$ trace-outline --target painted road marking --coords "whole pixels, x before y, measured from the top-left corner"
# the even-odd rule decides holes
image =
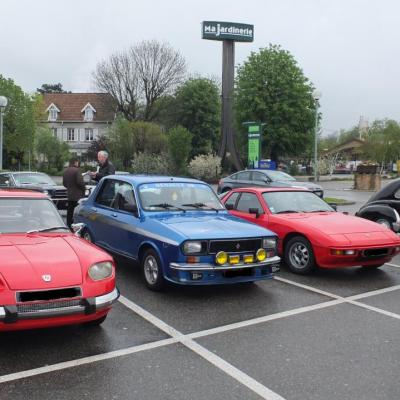
[[[398,265],[391,263],[386,263],[384,264],[392,267],[399,268],[400,268],[400,265]]]

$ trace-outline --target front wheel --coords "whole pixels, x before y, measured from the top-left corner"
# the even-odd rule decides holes
[[[165,285],[165,281],[162,270],[160,261],[158,256],[156,252],[152,249],[148,249],[144,254],[141,261],[142,272],[145,283],[147,287],[151,290],[156,291],[160,291]]]
[[[316,265],[312,247],[310,242],[306,238],[302,236],[295,236],[288,241],[285,246],[284,251],[284,258],[286,263],[291,271],[298,274],[308,274],[316,268]]]
[[[384,226],[388,228],[388,229],[392,229],[392,225],[390,221],[388,219],[384,218],[380,218],[376,220],[375,221],[375,222]]]

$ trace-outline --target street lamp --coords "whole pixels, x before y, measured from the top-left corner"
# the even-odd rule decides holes
[[[314,90],[313,94],[312,95],[315,102],[315,128],[314,149],[314,181],[317,181],[318,177],[318,150],[317,152],[318,146],[318,113],[319,101],[322,96],[321,92]]]
[[[6,97],[2,96],[0,96],[0,172],[3,168],[3,114],[8,102]]]

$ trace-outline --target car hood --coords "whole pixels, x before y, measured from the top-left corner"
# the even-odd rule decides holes
[[[400,239],[391,231],[385,227],[371,221],[361,218],[344,214],[339,212],[321,212],[319,213],[311,213],[285,214],[279,215],[279,218],[296,229],[300,229],[300,231],[304,231],[305,225],[309,228],[319,232],[328,236],[333,240],[344,245],[380,245],[392,243],[400,244]]]
[[[4,278],[10,289],[19,290],[30,290],[79,285],[82,283],[82,270],[80,260],[66,238],[62,236],[43,236],[34,234],[20,235],[6,235],[2,234],[0,238],[0,252],[1,256],[0,267],[0,275]],[[51,275],[51,282],[45,282],[42,277],[44,275]]]
[[[201,212],[195,213],[187,212],[184,214],[166,213],[157,218],[151,217],[152,224],[157,224],[162,226],[165,230],[174,232],[175,240],[180,241],[188,239],[229,239],[246,238],[262,236],[270,236],[276,234],[266,229],[230,215],[226,212],[213,213],[205,212]],[[165,231],[165,235],[169,235]]]

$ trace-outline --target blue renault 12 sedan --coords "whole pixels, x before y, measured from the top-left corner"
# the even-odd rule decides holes
[[[84,238],[109,251],[135,260],[140,263],[145,283],[151,290],[159,290],[168,281],[180,284],[201,285],[247,282],[272,278],[274,272],[278,267],[280,259],[277,255],[277,236],[270,231],[232,216],[227,212],[210,186],[198,180],[182,178],[157,176],[113,175],[103,178],[89,197],[80,204],[75,213],[75,223],[80,223],[81,233]]]

